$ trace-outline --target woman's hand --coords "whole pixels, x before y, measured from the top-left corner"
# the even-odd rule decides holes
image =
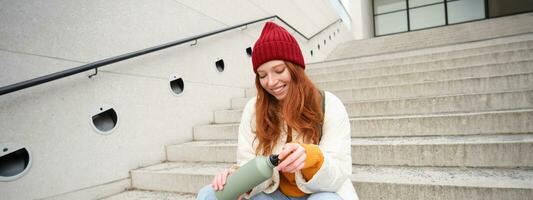
[[[284,172],[294,173],[299,170],[300,170],[304,167],[306,158],[306,152],[305,150],[300,144],[296,143],[287,143],[283,148],[283,149],[279,155],[279,159],[283,161],[277,165],[276,169],[279,171]]]
[[[216,191],[223,190],[223,188],[226,182],[228,176],[232,173],[237,170],[237,167],[231,167],[233,168],[226,169],[223,171],[216,175],[211,184],[212,188]],[[243,200],[246,194],[243,194],[238,197],[238,200]],[[249,190],[248,194],[250,192]]]
[[[222,190],[226,182],[227,177],[228,177],[232,170],[230,169],[225,169],[225,170],[217,174],[213,180],[211,184],[212,188],[216,191]]]

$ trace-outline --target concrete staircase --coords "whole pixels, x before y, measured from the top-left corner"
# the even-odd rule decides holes
[[[496,199],[533,199],[533,34],[521,34],[515,36],[430,48],[412,50],[396,53],[345,59],[309,65],[306,71],[318,86],[337,95],[345,104],[351,121],[353,170],[351,178],[361,199],[455,199],[459,200]],[[194,194],[203,186],[209,184],[215,174],[235,162],[237,131],[243,107],[249,98],[255,96],[255,89],[248,89],[245,97],[232,99],[231,109],[215,111],[213,124],[194,127],[194,142],[166,146],[168,162],[131,171],[132,190],[107,198],[111,200],[125,199],[194,199]]]

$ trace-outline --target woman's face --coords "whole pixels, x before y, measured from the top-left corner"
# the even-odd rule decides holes
[[[265,90],[279,100],[283,100],[287,94],[292,78],[288,68],[285,64],[285,62],[281,60],[273,60],[263,64],[258,67],[257,72],[261,85]]]

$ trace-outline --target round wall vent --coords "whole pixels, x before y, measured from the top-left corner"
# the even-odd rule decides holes
[[[225,65],[223,59],[219,59],[221,60],[216,61],[215,66],[216,64],[216,67],[219,72],[223,72],[225,67]]]
[[[171,76],[169,86],[170,84],[170,88],[173,93],[174,94],[179,95],[183,93],[184,89],[184,82],[182,78],[178,76]]]
[[[5,182],[9,181],[13,181],[21,177],[26,174],[29,170],[32,162],[31,155],[28,149],[20,145],[9,143],[0,144],[0,181]]]
[[[253,48],[249,47],[247,49],[246,47],[246,52],[248,56],[252,56],[252,49]]]
[[[101,134],[107,135],[109,134],[117,127],[118,123],[118,116],[116,112],[113,108],[107,106],[103,106],[98,108],[98,111],[97,111],[92,115],[91,120],[93,126],[96,131]]]

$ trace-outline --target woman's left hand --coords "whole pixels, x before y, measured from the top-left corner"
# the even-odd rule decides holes
[[[279,159],[283,161],[277,165],[276,169],[279,171],[284,172],[294,173],[299,170],[300,170],[304,167],[306,158],[306,153],[305,148],[303,148],[300,144],[296,143],[287,143],[283,148],[283,149],[279,155]]]

